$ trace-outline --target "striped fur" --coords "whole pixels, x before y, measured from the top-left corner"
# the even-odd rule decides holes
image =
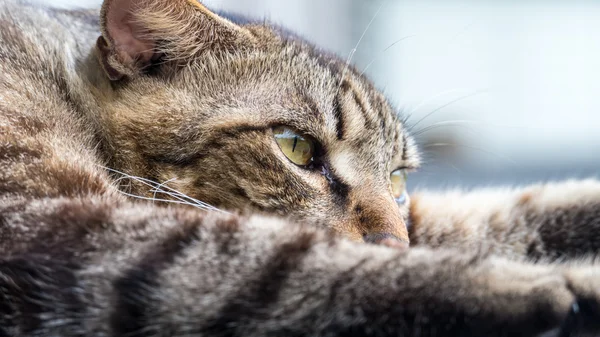
[[[279,29],[263,23],[234,24],[189,0],[107,0],[102,11],[58,11],[7,0],[0,7],[0,336],[600,336],[600,267],[591,259],[600,246],[600,183],[591,180],[505,190],[414,194],[410,205],[395,205],[389,191],[389,173],[398,167],[415,168],[419,165],[417,148],[390,105],[371,83],[342,61]],[[323,144],[322,171],[310,172],[287,163],[271,138],[270,127],[283,123],[308,133]],[[244,215],[142,201],[125,195],[156,196],[144,183],[155,180],[191,197]],[[410,239],[414,248],[399,250],[360,242],[367,235],[384,235]],[[192,200],[172,193],[165,201]],[[125,181],[117,171],[140,178]]]

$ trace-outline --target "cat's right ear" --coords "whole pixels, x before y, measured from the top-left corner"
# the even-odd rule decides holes
[[[131,78],[138,76],[155,63],[173,61],[184,62],[204,52],[217,51],[231,52],[241,48],[250,47],[254,41],[253,35],[246,29],[212,12],[195,0],[105,0],[101,12],[101,22],[102,34],[97,41],[97,51],[99,59],[106,73],[111,80],[117,80],[127,77]]]

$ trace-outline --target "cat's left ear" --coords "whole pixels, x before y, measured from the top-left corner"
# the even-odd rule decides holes
[[[174,60],[185,61],[204,52],[219,51],[233,52],[238,49],[251,46],[254,39],[252,34],[246,29],[212,12],[195,0],[105,0],[101,12],[102,35],[97,42],[97,50],[100,62],[111,80],[118,80],[124,77],[136,77],[158,61],[165,62]]]

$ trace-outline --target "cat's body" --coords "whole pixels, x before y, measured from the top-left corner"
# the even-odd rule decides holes
[[[193,1],[114,1],[106,2],[99,22],[97,12],[72,12],[38,8],[10,1],[0,4],[0,298],[0,336],[504,336],[567,335],[571,331],[599,332],[600,272],[598,265],[581,258],[594,256],[600,247],[600,183],[591,180],[503,191],[412,195],[408,232],[409,204],[400,193],[394,202],[388,176],[397,168],[418,167],[417,150],[393,110],[371,84],[340,60],[316,50],[299,39],[262,25],[238,26],[215,15]],[[311,164],[301,168],[288,161],[273,139],[273,126],[288,125],[319,142]],[[122,193],[181,202],[192,200],[174,190],[226,209],[288,216],[303,224],[257,216],[240,216],[133,200]],[[413,248],[400,250],[349,241],[338,236],[396,246],[410,238]],[[115,170],[150,180],[123,179]],[[578,265],[547,264],[556,260],[577,261]]]

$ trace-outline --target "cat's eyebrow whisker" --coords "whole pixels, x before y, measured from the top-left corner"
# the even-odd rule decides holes
[[[457,98],[447,103],[440,106],[424,116],[415,123],[409,127],[409,131],[412,131],[415,127],[428,118],[434,114],[447,107],[458,102],[475,96],[481,94],[485,92],[487,92],[487,90],[480,90]]]
[[[346,61],[345,66],[343,70],[341,75],[339,84],[336,92],[336,96],[342,86],[347,71],[357,50],[370,28],[376,19],[379,15],[384,6],[387,2],[387,0],[383,0],[378,9],[372,18],[369,22],[366,27],[355,46],[350,52]]]
[[[377,56],[372,59],[362,71],[359,76],[363,76],[373,63],[375,62],[386,53],[389,49],[403,41],[412,37],[416,37],[418,35],[414,34],[413,35],[409,35],[401,38],[395,41],[387,47],[380,52]]]

